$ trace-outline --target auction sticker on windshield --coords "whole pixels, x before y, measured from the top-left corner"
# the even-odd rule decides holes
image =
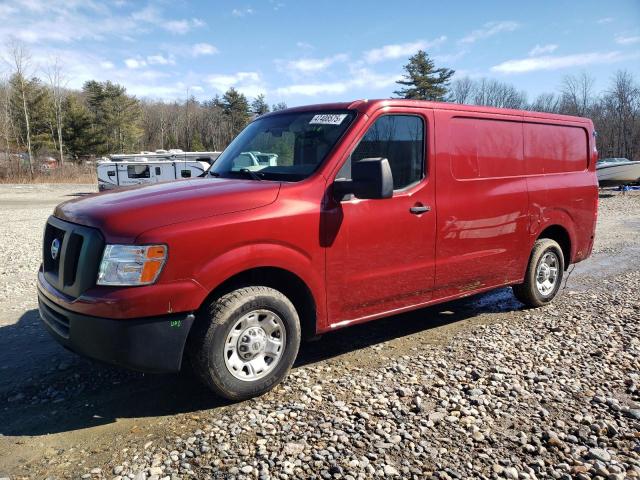
[[[309,124],[314,124],[335,125],[340,125],[347,116],[347,114],[317,114],[310,120]]]

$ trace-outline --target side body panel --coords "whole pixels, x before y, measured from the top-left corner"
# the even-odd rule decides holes
[[[522,279],[530,251],[527,246],[529,228],[528,197],[522,154],[521,118],[517,116],[435,110],[437,158],[436,163],[438,216],[436,266],[436,297],[448,297],[460,295],[490,286],[516,282]]]
[[[525,116],[523,125],[524,139],[524,153],[527,166],[527,182],[530,199],[531,226],[528,244],[530,246],[545,228],[555,225],[561,226],[567,230],[571,241],[570,258],[564,260],[567,264],[581,261],[590,254],[594,238],[597,206],[598,188],[595,166],[597,155],[594,143],[593,128],[589,124],[573,122],[562,122]]]

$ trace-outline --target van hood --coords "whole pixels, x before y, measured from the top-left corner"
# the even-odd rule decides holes
[[[64,202],[56,207],[54,215],[63,220],[100,229],[110,241],[131,241],[145,231],[167,225],[253,209],[268,205],[276,200],[280,186],[278,182],[237,179],[207,178],[198,178],[116,190],[96,194]]]

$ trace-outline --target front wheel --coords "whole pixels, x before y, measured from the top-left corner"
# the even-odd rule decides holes
[[[523,284],[513,285],[513,291],[517,299],[529,307],[540,307],[550,302],[557,294],[560,288],[564,270],[564,258],[562,250],[560,246],[556,241],[544,238],[536,241],[533,248]]]
[[[212,303],[207,311],[200,314],[196,321],[189,352],[194,371],[199,378],[216,393],[230,400],[242,400],[261,395],[274,387],[286,377],[297,355],[300,342],[300,322],[295,308],[288,298],[278,291],[268,287],[255,286],[238,289],[225,295]]]

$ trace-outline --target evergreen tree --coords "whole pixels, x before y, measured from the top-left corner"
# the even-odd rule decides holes
[[[269,106],[266,102],[264,94],[259,94],[253,101],[251,105],[251,109],[252,113],[258,116],[262,115],[270,111]]]
[[[193,151],[205,151],[205,148],[202,142],[201,136],[199,132],[199,131],[196,130],[191,140],[190,150]]]
[[[439,68],[435,68],[435,64],[423,50],[419,50],[417,53],[409,58],[409,63],[403,67],[406,72],[404,79],[396,82],[406,88],[393,92],[401,98],[422,100],[443,101],[447,95],[449,82],[455,71],[444,67]]]
[[[232,132],[233,136],[237,135],[247,124],[250,119],[250,113],[249,104],[247,98],[232,87],[223,96],[221,102],[225,115],[228,116],[231,122]]]
[[[77,94],[71,94],[65,98],[62,105],[63,111],[63,137],[65,140],[65,147],[69,153],[74,159],[78,159],[78,157],[93,154],[100,141],[93,135],[93,123],[92,114],[83,101]]]
[[[92,116],[93,132],[98,142],[97,153],[102,154],[122,152],[135,147],[141,134],[139,125],[142,115],[139,101],[134,97],[127,95],[124,87],[109,81],[103,82],[89,81],[84,84],[83,89],[86,99],[88,108]]]

